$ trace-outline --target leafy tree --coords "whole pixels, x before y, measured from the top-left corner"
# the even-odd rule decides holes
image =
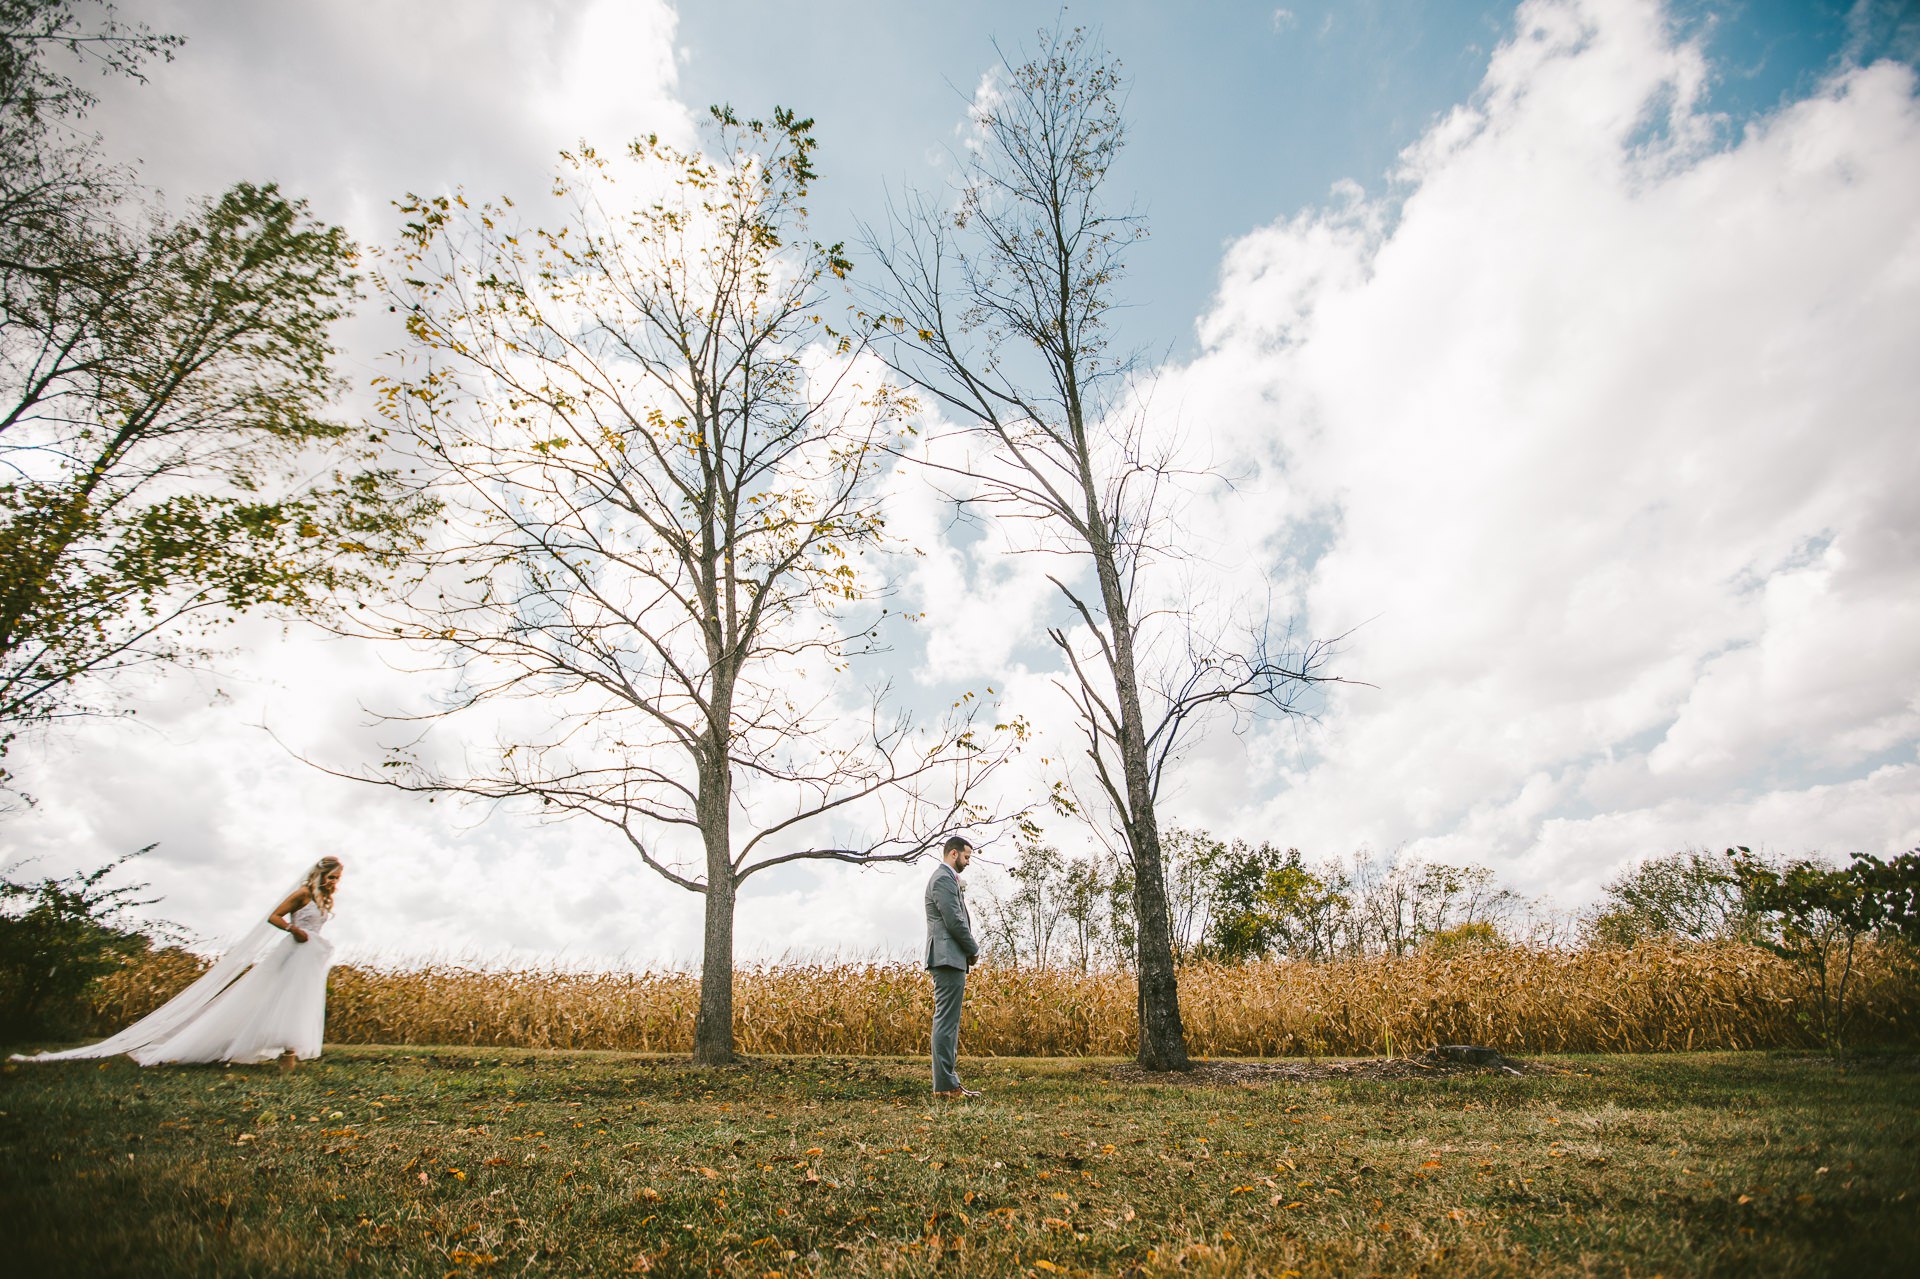
[[[1887,860],[1856,852],[1845,867],[1811,859],[1797,859],[1774,865],[1742,845],[1723,854],[1739,877],[1745,901],[1760,919],[1760,942],[1793,964],[1803,975],[1815,1009],[1812,1028],[1823,1044],[1836,1053],[1841,1051],[1852,1010],[1849,1001],[1857,948],[1863,937],[1877,930],[1911,945],[1920,935],[1920,848]]]
[[[1884,861],[1870,854],[1853,853],[1848,871],[1858,885],[1861,916],[1877,933],[1897,940],[1910,947],[1920,947],[1920,847]]]
[[[0,0],[0,109],[7,119],[29,127],[80,116],[97,101],[95,95],[63,66],[48,59],[48,53],[65,54],[69,63],[142,79],[142,64],[156,55],[168,59],[182,42],[178,36],[156,35],[143,25],[119,22],[112,4],[96,0]],[[42,135],[28,134],[18,144],[27,149],[44,142]]]
[[[1194,481],[1129,400],[1134,361],[1111,348],[1109,324],[1127,249],[1145,233],[1140,218],[1111,206],[1105,185],[1125,139],[1121,70],[1082,30],[1042,32],[1038,55],[1012,66],[976,104],[956,204],[917,197],[896,217],[888,243],[867,237],[889,280],[871,297],[894,367],[955,417],[973,455],[927,465],[956,474],[978,508],[1001,512],[1032,532],[1034,550],[1065,555],[1073,570],[1053,579],[1069,621],[1048,631],[1066,666],[1058,684],[1072,701],[1093,779],[1132,874],[1139,1017],[1138,1061],[1149,1070],[1186,1069],[1188,1062],[1174,967],[1178,947],[1158,807],[1161,784],[1189,735],[1218,710],[1295,713],[1325,654],[1317,644],[1292,653],[1269,639],[1264,618],[1241,640],[1197,621],[1193,606],[1167,602],[1157,573],[1187,545],[1166,514],[1177,488]]]
[[[1291,847],[1282,855],[1269,844],[1251,845],[1236,840],[1223,862],[1209,937],[1212,950],[1221,959],[1235,963],[1274,955],[1322,962],[1338,954],[1351,902],[1347,881],[1336,865],[1310,870],[1299,850]]]
[[[30,881],[15,878],[17,867],[0,874],[0,1038],[18,1040],[72,1031],[83,993],[93,980],[113,970],[127,958],[148,951],[152,943],[146,932],[156,925],[136,923],[132,913],[156,900],[145,896],[147,884],[107,887],[104,882],[124,865],[153,848],[153,844],[91,871]]]
[[[1689,850],[1649,859],[1613,879],[1604,889],[1605,898],[1586,922],[1586,935],[1592,942],[1628,945],[1647,938],[1664,937],[1697,942],[1750,939],[1757,925],[1756,915],[1745,895],[1745,883],[1738,864],[1729,854]]]
[[[101,163],[90,142],[59,132],[91,104],[89,93],[46,62],[62,50],[127,74],[173,43],[137,28],[81,23],[82,4],[13,0],[0,8],[0,343],[0,756],[20,729],[111,705],[112,676],[131,667],[205,656],[209,630],[243,611],[267,605],[297,615],[324,615],[340,596],[368,590],[395,561],[427,505],[398,499],[392,471],[372,466],[380,439],[322,418],[334,390],[329,330],[354,295],[354,249],[341,229],[321,223],[271,185],[242,184],[174,219],[156,213],[129,223],[126,206],[139,194],[126,175]]]
[[[1496,926],[1484,920],[1477,920],[1442,929],[1429,934],[1422,945],[1422,951],[1442,955],[1452,955],[1497,949],[1508,945],[1507,940]]]
[[[434,646],[458,674],[444,717],[491,706],[509,725],[455,769],[397,754],[380,775],[393,786],[539,804],[606,823],[652,871],[703,899],[705,920],[695,1060],[731,1061],[735,901],[749,876],[800,859],[866,864],[912,860],[985,816],[969,798],[1025,730],[1016,720],[987,729],[972,693],[933,734],[887,709],[884,687],[851,709],[840,701],[850,663],[878,644],[885,588],[872,566],[891,548],[876,482],[914,409],[859,342],[820,319],[850,266],[840,247],[811,239],[804,206],[815,178],[813,122],[781,108],[766,123],[713,109],[707,153],[682,151],[650,135],[613,156],[584,147],[564,156],[553,223],[527,226],[510,204],[471,206],[463,196],[409,199],[397,270],[383,282],[413,337],[403,368],[381,384],[386,409],[433,465],[423,478],[453,517],[419,562],[425,588],[397,609],[370,616],[371,631]]]

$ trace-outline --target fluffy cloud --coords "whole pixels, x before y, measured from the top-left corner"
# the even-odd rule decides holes
[[[1249,234],[1228,253],[1199,359],[1173,376],[1188,401],[1208,397],[1291,503],[1291,523],[1269,522],[1268,536],[1307,555],[1306,611],[1319,634],[1359,627],[1340,667],[1378,689],[1340,691],[1322,723],[1300,740],[1282,733],[1246,758],[1240,803],[1203,805],[1206,820],[1332,853],[1361,844],[1508,865],[1538,888],[1589,882],[1621,859],[1692,843],[1888,849],[1920,842],[1920,794],[1911,760],[1920,737],[1920,525],[1912,413],[1920,381],[1920,113],[1912,70],[1894,63],[1843,69],[1817,92],[1730,138],[1700,103],[1712,69],[1672,35],[1657,4],[1543,1],[1523,6],[1479,93],[1408,150],[1388,199],[1340,191],[1332,204]],[[1869,820],[1834,805],[1841,794],[1858,797]]]
[[[267,0],[237,6],[219,0],[150,0],[136,16],[154,29],[187,37],[173,64],[153,68],[149,84],[109,83],[93,121],[117,152],[138,161],[175,198],[216,191],[239,179],[278,180],[289,190],[312,197],[321,216],[346,222],[355,233],[384,238],[390,224],[388,202],[407,191],[433,192],[463,184],[476,193],[539,194],[556,152],[585,136],[605,147],[656,130],[678,142],[691,138],[691,115],[676,97],[675,10],[662,0],[470,0],[457,6],[395,5],[375,0],[332,0],[324,5]]]

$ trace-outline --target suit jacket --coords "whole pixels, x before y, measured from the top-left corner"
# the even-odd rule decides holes
[[[930,970],[936,968],[956,968],[964,971],[972,966],[979,952],[979,946],[971,930],[969,913],[955,871],[943,861],[929,879],[923,896],[927,925],[926,967]]]

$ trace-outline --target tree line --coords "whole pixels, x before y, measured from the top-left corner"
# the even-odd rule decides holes
[[[1565,910],[1546,897],[1528,897],[1507,886],[1485,865],[1456,865],[1397,854],[1308,859],[1296,848],[1217,838],[1202,830],[1175,827],[1164,845],[1175,958],[1229,964],[1268,960],[1311,962],[1515,946],[1629,946],[1645,941],[1778,943],[1791,931],[1831,925],[1863,935],[1908,936],[1920,904],[1920,849],[1888,859],[1857,853],[1844,866],[1817,859],[1756,855],[1749,849],[1687,850],[1646,858],[1609,880],[1596,902],[1581,910]],[[1113,855],[1069,857],[1052,845],[1028,842],[1003,866],[1004,882],[984,891],[984,933],[1001,963],[1087,970],[1128,965],[1135,950],[1132,892],[1126,861]]]

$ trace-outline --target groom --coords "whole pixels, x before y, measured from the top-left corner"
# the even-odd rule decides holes
[[[956,1069],[959,1023],[968,969],[978,960],[979,947],[970,929],[970,919],[958,875],[967,868],[974,850],[965,838],[953,835],[944,842],[941,864],[927,883],[924,898],[928,937],[925,961],[934,983],[934,1006],[931,1053],[934,1096],[949,1099],[979,1096],[978,1091],[962,1088]]]

